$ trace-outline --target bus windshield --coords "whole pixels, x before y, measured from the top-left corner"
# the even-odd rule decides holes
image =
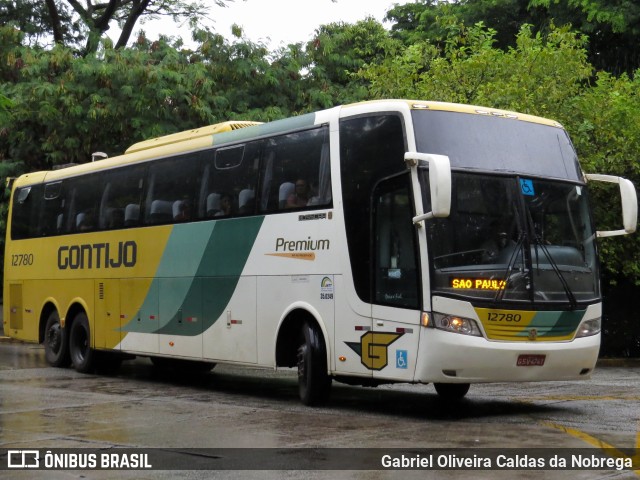
[[[598,299],[598,273],[593,230],[588,212],[585,188],[576,184],[511,176],[493,176],[475,173],[453,172],[451,215],[447,218],[428,220],[427,231],[433,276],[432,285],[434,292],[457,295],[490,301],[541,302],[563,303],[575,306],[576,302],[590,302]],[[423,192],[428,192],[428,171],[420,169]]]
[[[457,295],[496,302],[503,301],[575,304],[579,302],[591,302],[598,299],[598,271],[593,231],[588,211],[585,187],[571,183],[515,177],[504,177],[454,171],[451,215],[447,218],[429,220],[426,225],[434,277],[432,283],[434,292]],[[421,181],[424,193],[428,191],[428,170],[421,170]]]

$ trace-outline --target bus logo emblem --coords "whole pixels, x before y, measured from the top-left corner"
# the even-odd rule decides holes
[[[388,347],[404,334],[402,333],[378,332],[369,332],[362,335],[359,343],[353,342],[344,342],[361,357],[361,363],[367,368],[371,370],[383,370],[388,364]]]
[[[537,329],[533,328],[534,329],[529,330],[528,336],[529,340],[533,341],[537,339],[538,334]]]

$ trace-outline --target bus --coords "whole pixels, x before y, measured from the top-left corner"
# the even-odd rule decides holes
[[[218,363],[297,370],[299,399],[310,406],[328,400],[332,381],[369,386],[398,382],[432,384],[443,399],[462,399],[472,383],[584,380],[592,374],[600,347],[602,307],[596,237],[633,233],[637,220],[637,197],[631,181],[617,177],[583,173],[568,134],[558,122],[523,114],[475,106],[412,100],[381,100],[347,105],[267,123],[229,122],[136,143],[122,155],[55,170],[25,174],[12,182],[4,271],[4,334],[25,341],[43,343],[46,360],[54,367],[72,366],[81,373],[116,369],[124,357],[149,357],[155,365],[205,372]],[[589,208],[589,182],[610,182],[620,197],[622,222],[620,230],[597,232]]]

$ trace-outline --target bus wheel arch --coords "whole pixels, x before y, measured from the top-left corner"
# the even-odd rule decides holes
[[[276,344],[276,366],[297,367],[298,373],[299,396],[304,405],[315,405],[323,403],[328,399],[331,385],[331,378],[328,373],[329,358],[328,353],[327,337],[319,321],[312,313],[305,309],[298,308],[289,312],[281,322],[278,332]]]
[[[53,303],[47,302],[42,310],[39,328],[39,342],[44,344],[45,354],[45,358],[49,365],[56,367],[67,367],[71,362],[68,345],[68,330],[62,327],[62,325],[58,310]]]

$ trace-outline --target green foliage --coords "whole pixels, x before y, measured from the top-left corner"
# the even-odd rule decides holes
[[[517,33],[524,24],[531,24],[534,31],[545,34],[553,24],[562,26],[569,25],[576,31],[588,36],[590,40],[586,47],[589,60],[594,67],[614,73],[626,72],[631,75],[640,65],[640,51],[637,47],[640,33],[640,6],[637,2],[613,0],[418,0],[407,4],[396,6],[388,12],[387,19],[393,22],[392,33],[408,46],[418,41],[427,41],[439,47],[446,34],[442,28],[442,18],[454,16],[466,25],[473,25],[479,22],[496,30],[495,46],[503,50],[513,47]]]
[[[604,72],[600,72],[594,85],[573,101],[574,113],[571,118],[566,120],[572,135],[574,143],[580,155],[583,168],[586,172],[601,173],[623,176],[633,181],[637,188],[640,188],[640,164],[638,157],[640,150],[640,74],[631,79],[625,73],[618,78]],[[604,260],[607,276],[612,279],[621,276],[640,286],[640,238],[638,234],[628,236],[603,239],[599,242],[600,254]],[[593,191],[597,226],[601,229],[621,229],[621,218],[617,203],[618,195],[615,188],[601,189]]]
[[[359,74],[371,83],[371,93],[376,97],[399,97],[418,98],[485,105],[545,116],[557,117],[565,103],[579,94],[592,71],[586,59],[584,48],[584,38],[571,32],[566,28],[554,29],[544,38],[539,34],[534,34],[528,24],[522,27],[516,39],[516,46],[505,51],[493,47],[495,31],[480,23],[470,27],[445,18],[447,35],[443,40],[441,48],[424,41],[407,47],[400,55],[386,58],[383,62],[363,68]]]
[[[315,39],[307,44],[307,50],[313,83],[318,87],[314,92],[313,105],[319,108],[326,108],[336,104],[360,101],[367,98],[366,82],[353,74],[365,65],[379,62],[387,56],[396,52],[400,45],[390,38],[383,26],[372,18],[369,18],[354,24],[336,23],[321,26],[316,32]]]

